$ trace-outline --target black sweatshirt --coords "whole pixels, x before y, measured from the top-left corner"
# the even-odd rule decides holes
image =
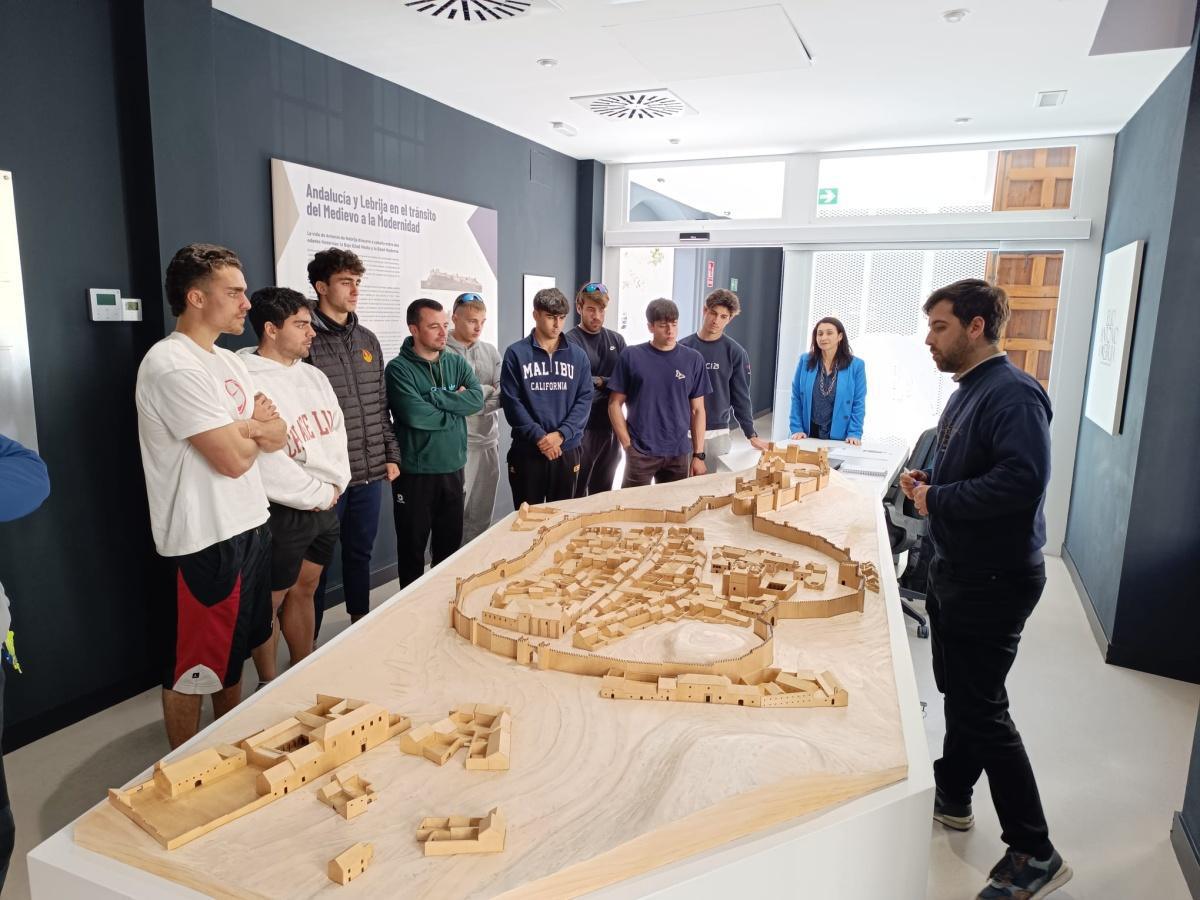
[[[747,351],[727,334],[711,341],[701,339],[697,333],[679,340],[680,344],[694,349],[704,357],[712,391],[705,396],[706,430],[712,431],[727,428],[734,417],[748,439],[756,434],[750,392],[750,361]]]
[[[579,325],[564,333],[567,340],[583,349],[589,360],[592,376],[603,378],[604,384],[594,390],[592,404],[586,428],[612,431],[612,427],[608,415],[608,403],[610,392],[607,387],[607,379],[615,370],[620,353],[626,348],[626,342],[619,333],[603,328],[596,334],[589,333]]]
[[[989,573],[1025,570],[1042,562],[1045,541],[1044,498],[1050,474],[1049,422],[1052,414],[1047,394],[1033,377],[1013,366],[1004,355],[983,362],[963,376],[939,420],[937,450],[928,491],[929,531],[936,554],[954,566]]]

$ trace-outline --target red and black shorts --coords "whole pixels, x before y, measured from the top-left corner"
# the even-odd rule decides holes
[[[166,665],[163,687],[185,694],[211,694],[238,683],[250,651],[268,639],[272,633],[270,588],[271,534],[267,523],[196,552],[177,558],[176,595],[170,645],[174,650]]]

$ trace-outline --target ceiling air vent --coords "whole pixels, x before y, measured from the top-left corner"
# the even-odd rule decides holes
[[[529,11],[534,5],[533,0],[405,0],[404,5],[413,11],[427,15],[442,21],[481,22],[501,21],[516,18]]]
[[[1067,91],[1065,90],[1039,92],[1036,96],[1035,103],[1035,108],[1043,108],[1060,106],[1065,102]]]
[[[573,97],[574,101],[602,117],[612,119],[641,120],[676,118],[696,112],[669,89],[647,90]]]

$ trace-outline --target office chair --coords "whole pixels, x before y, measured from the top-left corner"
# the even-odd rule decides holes
[[[886,522],[894,563],[898,566],[901,552],[909,551],[908,564],[898,581],[903,613],[917,622],[917,634],[919,638],[929,638],[928,621],[911,604],[911,600],[924,600],[924,589],[928,560],[924,548],[925,522],[900,489],[899,474],[883,498]],[[920,435],[903,469],[930,469],[935,455],[936,429],[931,427]]]

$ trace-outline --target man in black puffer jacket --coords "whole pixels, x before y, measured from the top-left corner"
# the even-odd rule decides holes
[[[312,323],[316,333],[307,359],[327,376],[338,398],[345,421],[352,480],[336,506],[341,529],[342,567],[345,601],[353,623],[369,612],[370,561],[379,521],[383,480],[394,481],[399,474],[400,455],[388,408],[384,371],[386,362],[375,334],[360,324],[355,311],[365,266],[355,253],[331,247],[316,254],[308,266],[308,277],[319,299]],[[324,609],[325,575],[316,591],[316,636],[320,628]]]

